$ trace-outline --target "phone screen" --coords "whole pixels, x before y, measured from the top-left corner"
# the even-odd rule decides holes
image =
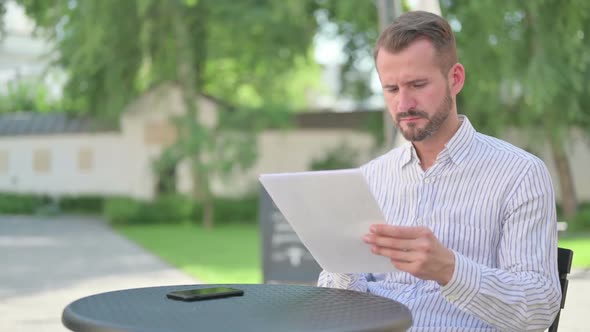
[[[244,292],[238,289],[225,287],[211,287],[209,288],[204,288],[194,289],[179,291],[174,291],[167,294],[167,297],[172,299],[188,301],[192,301],[208,299],[227,297],[232,296],[242,296]]]

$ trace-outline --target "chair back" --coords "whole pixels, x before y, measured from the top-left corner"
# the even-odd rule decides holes
[[[573,256],[573,251],[569,249],[562,248],[558,248],[558,270],[560,283],[561,287],[562,297],[560,307],[560,311],[564,308],[566,297],[568,285],[568,281],[567,276],[570,273]],[[557,316],[548,330],[548,332],[556,332],[559,324],[560,312],[558,312]]]

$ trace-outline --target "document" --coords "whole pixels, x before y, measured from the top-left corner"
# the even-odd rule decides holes
[[[363,242],[363,236],[369,233],[369,225],[379,223],[384,223],[385,219],[360,169],[359,168],[329,171],[320,171],[289,173],[262,174],[259,179],[273,201],[318,263],[326,271],[338,273],[389,272],[396,270],[387,258],[373,254],[369,245]]]

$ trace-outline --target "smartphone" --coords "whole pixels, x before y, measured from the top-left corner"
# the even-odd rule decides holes
[[[208,288],[204,288],[194,289],[179,291],[174,291],[167,294],[168,298],[176,300],[189,301],[195,301],[211,299],[228,297],[235,296],[241,296],[244,294],[243,290],[233,288],[223,287],[212,287]]]

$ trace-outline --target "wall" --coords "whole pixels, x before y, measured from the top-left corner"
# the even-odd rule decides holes
[[[171,115],[182,114],[181,100],[174,92],[163,98],[156,91],[138,100],[121,119],[121,133],[114,133],[0,137],[0,191],[41,193],[125,195],[146,199],[154,198],[156,181],[152,168],[153,162],[174,137],[167,119]],[[225,179],[213,178],[212,189],[216,194],[224,196],[237,196],[259,190],[258,177],[260,173],[307,171],[313,159],[323,157],[325,153],[343,144],[358,151],[357,166],[377,156],[373,149],[373,137],[367,132],[354,127],[352,122],[365,121],[345,116],[314,114],[312,121],[298,123],[298,128],[287,130],[270,129],[260,133],[257,143],[259,151],[257,161],[253,168],[244,173],[235,174]],[[590,164],[590,138],[580,130],[573,130],[567,147],[579,201],[590,201],[590,174],[586,171]],[[551,173],[558,201],[560,196],[559,181],[547,144],[539,144],[542,140],[526,137],[520,132],[511,130],[503,138],[540,156],[546,163]],[[184,162],[177,167],[177,189],[182,192],[189,193],[193,190],[189,163]],[[36,150],[47,151],[50,156],[48,173],[35,171],[34,154]],[[92,169],[80,170],[78,157],[81,150],[92,151]],[[215,121],[212,103],[204,103],[201,108],[210,121]]]
[[[133,192],[133,188],[127,180],[131,173],[129,159],[129,150],[128,146],[121,136],[115,133],[89,135],[85,134],[65,135],[3,137],[0,141],[0,151],[7,157],[8,167],[0,171],[0,191],[25,193],[68,194],[123,194]],[[48,167],[47,171],[35,170],[35,151],[43,151],[48,153]],[[90,164],[83,165],[83,168],[90,165],[89,169],[80,169],[79,155],[81,150],[90,151],[90,156],[85,152],[89,158]]]
[[[253,168],[244,173],[233,176],[225,180],[217,179],[213,181],[212,188],[215,193],[226,196],[237,196],[249,192],[259,192],[258,176],[264,173],[295,172],[308,170],[312,161],[317,158],[321,158],[329,151],[343,144],[359,151],[357,159],[357,165],[370,158],[370,154],[374,139],[367,133],[349,129],[293,129],[288,131],[276,130],[268,130],[261,133],[258,138],[258,159]],[[186,181],[183,185],[184,190],[191,188]]]

